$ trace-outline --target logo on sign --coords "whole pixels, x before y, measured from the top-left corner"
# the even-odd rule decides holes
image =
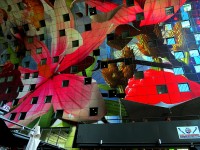
[[[200,138],[200,134],[198,126],[187,126],[185,127],[177,127],[177,131],[179,136],[179,139],[193,139]]]

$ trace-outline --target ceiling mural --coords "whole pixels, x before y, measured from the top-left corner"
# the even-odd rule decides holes
[[[44,118],[52,123],[57,119],[73,122],[95,122],[109,116],[121,116],[126,115],[126,111],[119,101],[121,99],[129,101],[169,108],[200,96],[200,61],[199,57],[200,31],[200,27],[199,12],[200,2],[193,0],[146,0],[51,0],[3,0],[0,4],[0,22],[1,26],[0,31],[0,84],[1,88],[0,95],[0,106],[6,104],[11,107],[11,111],[4,116],[23,125],[28,125],[38,118]],[[45,118],[45,114],[52,114]]]

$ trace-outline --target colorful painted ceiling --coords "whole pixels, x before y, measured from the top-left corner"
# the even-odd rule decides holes
[[[0,103],[2,107],[5,104],[11,107],[10,112],[4,116],[23,125],[28,125],[38,119],[45,120],[51,124],[58,118],[64,121],[81,122],[94,122],[100,120],[104,117],[126,115],[124,108],[119,101],[120,99],[168,108],[193,99],[200,96],[200,58],[199,54],[200,34],[200,21],[199,16],[200,2],[195,0],[84,0],[2,0],[0,4],[0,21],[1,25],[0,32],[0,61],[1,65],[0,70]]]

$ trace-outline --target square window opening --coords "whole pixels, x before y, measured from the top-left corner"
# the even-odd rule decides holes
[[[159,94],[163,94],[168,93],[167,85],[157,85],[156,87],[158,95]]]

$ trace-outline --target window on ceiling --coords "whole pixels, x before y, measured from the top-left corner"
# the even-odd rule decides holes
[[[37,84],[31,84],[30,87],[30,91],[33,91],[35,89],[36,85]]]
[[[3,107],[6,103],[8,101],[4,100],[1,100],[0,103],[0,107]]]
[[[93,8],[89,8],[90,17],[91,16],[97,14],[96,7],[91,7]]]
[[[11,113],[9,117],[9,120],[14,120],[16,116],[17,113]]]
[[[42,41],[45,39],[44,34],[40,34],[39,36],[39,40]]]
[[[58,118],[60,118],[61,119],[63,115],[63,110],[56,110],[55,116],[53,117]]]
[[[168,90],[166,85],[156,85],[157,93],[159,94],[163,94],[168,93]]]
[[[64,14],[63,17],[64,22],[70,21],[70,18],[69,14]]]
[[[38,72],[34,72],[33,74],[33,78],[38,78]]]
[[[24,10],[25,8],[25,6],[23,2],[19,2],[18,4],[17,2],[17,5],[19,9],[20,10]]]
[[[181,21],[181,24],[182,28],[190,28],[191,27],[190,22],[191,21],[187,20],[185,21]]]
[[[175,38],[173,37],[165,39],[167,40],[167,45],[172,45],[176,44]]]
[[[29,31],[29,25],[28,24],[24,24],[23,27],[24,31]]]
[[[8,82],[12,82],[14,77],[12,76],[8,76],[7,81]]]
[[[45,27],[46,25],[45,20],[40,20],[39,22],[41,27]]]
[[[183,8],[185,12],[191,11],[192,7],[191,4],[185,4],[184,3]]]
[[[190,87],[189,87],[188,83],[179,83],[178,86],[180,92],[189,92],[190,91]]]
[[[134,0],[126,0],[126,5],[127,7],[134,6]]]
[[[29,68],[30,62],[28,61],[26,62],[24,62],[24,67]]]
[[[23,86],[19,86],[17,90],[17,92],[22,92],[24,87]]]
[[[6,82],[5,81],[5,77],[0,77],[0,83]]]
[[[196,65],[194,66],[196,73],[200,73],[200,65]]]
[[[45,101],[45,103],[51,103],[52,97],[52,95],[48,95],[50,96],[46,96]]]
[[[31,55],[31,51],[29,50],[26,51],[26,56],[30,56]]]
[[[33,37],[28,37],[27,41],[28,39],[28,43],[33,43]]]
[[[174,14],[174,6],[170,6],[172,7],[166,7],[165,10],[166,15],[170,15]]]
[[[18,119],[20,120],[24,120],[26,116],[27,112],[21,112]]]
[[[59,62],[59,56],[55,56],[54,58],[53,56],[53,63],[55,63]]]
[[[134,78],[137,79],[143,79],[144,77],[144,72],[142,71],[137,71],[136,73],[135,71]]]
[[[178,67],[173,69],[175,75],[183,75],[184,73],[183,68],[182,67]]]
[[[199,50],[195,49],[197,50],[189,50],[190,57],[194,57],[199,56]]]
[[[60,37],[67,35],[65,33],[65,29],[61,30],[59,30]]]
[[[69,85],[69,80],[63,80],[62,85],[62,87],[68,87]]]
[[[38,54],[42,54],[42,47],[40,47],[36,49],[36,53]]]
[[[47,59],[45,58],[43,59],[41,59],[41,65],[46,65],[46,63]]]
[[[38,97],[33,97],[31,103],[32,104],[37,104],[38,100]]]
[[[144,13],[143,12],[141,13],[137,13],[136,16],[136,21],[139,21],[144,20]]]
[[[92,80],[92,78],[91,77],[87,77],[85,78],[84,79],[84,85],[91,84]]]
[[[92,29],[91,24],[85,24],[85,31],[90,31]]]
[[[89,111],[89,115],[92,116],[97,116],[98,114],[98,107],[91,107]]]
[[[78,66],[71,66],[70,69],[70,73],[77,73],[78,71]]]
[[[72,41],[72,47],[78,47],[79,45],[79,40],[76,40]]]
[[[95,49],[97,50],[93,50],[93,56],[100,56],[100,49]]]
[[[176,59],[183,59],[185,57],[183,51],[176,51],[175,53],[174,51],[174,55]]]
[[[5,94],[6,93],[7,94],[11,93],[11,87],[7,87]]]
[[[12,106],[14,106],[18,105],[19,99],[14,99],[12,102]]]
[[[24,75],[24,79],[29,79],[30,75],[30,73],[25,73]]]

